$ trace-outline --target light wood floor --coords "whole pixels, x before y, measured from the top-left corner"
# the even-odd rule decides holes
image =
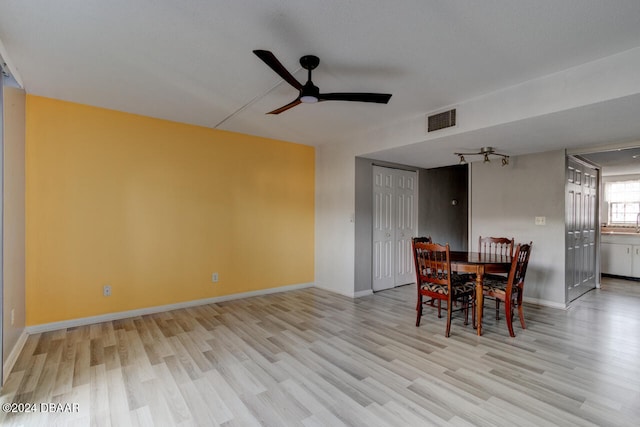
[[[1,402],[78,404],[79,412],[0,414],[0,425],[125,426],[129,425],[236,426],[321,426],[413,426],[432,425],[537,426],[638,426],[640,417],[640,283],[607,279],[602,289],[588,293],[566,311],[526,305],[527,331],[515,326],[517,338],[510,338],[503,320],[496,321],[487,305],[483,337],[477,337],[471,325],[464,327],[460,313],[453,323],[450,339],[444,337],[445,322],[427,309],[420,328],[415,327],[415,287],[407,286],[354,300],[313,288],[198,307],[30,336],[1,394]]]

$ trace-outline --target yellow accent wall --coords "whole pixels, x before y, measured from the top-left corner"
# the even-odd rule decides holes
[[[27,326],[303,283],[314,281],[314,147],[177,123],[51,99],[28,95],[26,103],[26,286]],[[112,286],[112,296],[104,297],[101,290],[106,283]],[[215,285],[210,278],[213,272],[219,272],[219,282]]]

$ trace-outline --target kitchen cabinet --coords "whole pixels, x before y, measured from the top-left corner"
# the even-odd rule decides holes
[[[636,278],[640,278],[640,233],[629,233],[603,233],[600,247],[601,273]]]
[[[632,248],[632,268],[631,277],[640,278],[640,245],[633,245]]]
[[[634,247],[640,250],[640,246],[636,246],[628,244],[601,242],[601,273],[631,277],[634,271],[633,265],[634,257]],[[640,269],[640,256],[636,263],[638,265],[635,269]]]

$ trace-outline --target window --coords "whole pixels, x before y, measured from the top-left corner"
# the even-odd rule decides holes
[[[605,183],[605,200],[608,206],[608,225],[636,225],[637,218],[640,213],[640,180],[628,180],[626,181],[614,181]]]

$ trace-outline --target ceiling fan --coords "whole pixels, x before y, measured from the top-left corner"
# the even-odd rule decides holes
[[[312,70],[318,66],[319,60],[318,56],[306,55],[300,58],[300,63],[302,67],[308,71],[308,81],[303,85],[295,79],[292,75],[279,61],[272,52],[265,50],[254,50],[253,52],[274,71],[287,82],[292,86],[299,91],[299,95],[295,100],[290,103],[272,111],[266,114],[279,114],[302,103],[314,103],[324,101],[347,101],[379,103],[386,104],[392,96],[391,94],[369,93],[320,93],[319,88],[313,84],[311,78]]]

